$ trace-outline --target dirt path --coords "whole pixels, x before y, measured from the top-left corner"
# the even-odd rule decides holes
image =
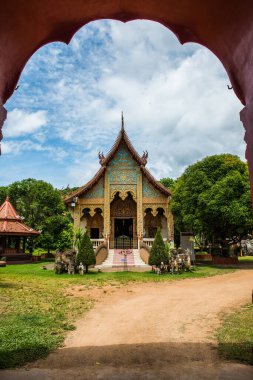
[[[232,308],[251,301],[251,294],[253,287],[253,271],[242,270],[231,274],[201,279],[192,279],[168,283],[154,283],[127,285],[112,293],[108,292],[89,314],[77,323],[77,329],[69,334],[65,342],[65,347],[51,354],[47,359],[38,361],[23,369],[12,371],[3,371],[1,379],[15,380],[26,379],[115,379],[126,380],[149,379],[175,379],[180,380],[201,379],[240,380],[253,379],[253,367],[230,363],[221,362],[217,356],[216,343],[214,336],[214,330],[218,327],[220,313],[228,311]]]

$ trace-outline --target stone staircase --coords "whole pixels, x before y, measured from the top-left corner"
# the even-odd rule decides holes
[[[111,268],[113,265],[114,250],[112,249],[110,249],[107,257],[105,261],[100,265],[97,267],[104,268],[102,267],[107,268]]]
[[[134,260],[135,262],[135,267],[148,267],[147,263],[146,265],[145,263],[141,258],[139,252],[139,250],[137,249],[133,249]]]
[[[99,269],[108,268],[137,267],[148,267],[143,261],[140,256],[139,253],[138,249],[135,249],[127,250],[131,252],[125,256],[120,252],[123,250],[117,249],[110,249],[109,252],[108,256],[104,262],[100,265],[96,267],[101,268]]]

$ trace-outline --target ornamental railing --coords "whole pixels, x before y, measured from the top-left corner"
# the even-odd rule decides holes
[[[144,243],[150,247],[151,248],[153,244],[155,239],[153,238],[143,238],[143,243]],[[168,240],[165,238],[163,238],[163,241],[165,242]]]
[[[103,237],[102,239],[90,239],[92,243],[94,251],[95,250],[104,242],[104,241]]]
[[[110,248],[115,249],[137,249],[138,245],[138,241],[137,238],[134,238],[124,235],[116,237],[114,239],[110,240]]]

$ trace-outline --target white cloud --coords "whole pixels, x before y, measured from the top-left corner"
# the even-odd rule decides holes
[[[121,110],[124,110],[126,130],[135,147],[140,153],[147,148],[149,152],[149,168],[159,178],[166,176],[178,177],[186,166],[208,155],[229,152],[244,158],[243,128],[238,114],[242,106],[232,91],[227,90],[228,79],[224,69],[218,60],[210,51],[196,44],[188,44],[181,46],[174,35],[160,24],[146,21],[136,21],[125,24],[113,21],[99,21],[90,24],[80,30],[73,39],[69,47],[63,44],[53,44],[42,49],[32,58],[23,76],[23,82],[14,96],[13,110],[9,112],[7,124],[4,130],[5,136],[14,138],[35,132],[36,141],[28,149],[43,149],[51,154],[55,151],[55,158],[67,163],[62,176],[63,185],[82,184],[92,176],[97,168],[97,151],[101,149],[106,153],[114,142],[120,127]],[[5,149],[10,150],[13,142],[5,141]],[[46,124],[50,125],[50,133],[45,134]],[[34,111],[36,106],[48,111]]]
[[[16,156],[24,152],[44,152],[49,153],[53,160],[60,162],[65,159],[68,155],[68,152],[67,152],[63,149],[59,147],[46,146],[41,144],[41,143],[34,142],[33,140],[29,140],[25,139],[27,140],[11,140],[3,141],[1,145],[2,145],[2,151],[3,155],[7,155]]]
[[[19,140],[21,141],[15,140],[4,141],[2,143],[2,150],[3,154],[8,155],[17,155],[25,151],[43,151],[44,149],[41,145],[30,140]]]
[[[5,137],[10,137],[12,138],[34,133],[40,130],[44,126],[46,125],[47,121],[47,115],[46,111],[38,110],[40,111],[31,112],[20,109],[14,108],[13,110],[8,112],[7,120],[4,126],[4,133]]]
[[[89,121],[82,124],[71,123],[59,132],[63,138],[69,139],[69,133],[75,145],[92,142],[90,148],[102,144],[107,148],[113,144],[116,134],[112,135],[111,131],[120,127],[120,110],[124,109],[126,128],[136,147],[140,152],[147,148],[150,153],[150,167],[157,177],[169,176],[178,177],[186,166],[207,155],[231,152],[244,158],[243,130],[238,114],[242,106],[232,91],[227,90],[228,79],[222,66],[216,57],[206,49],[192,44],[181,48],[182,54],[175,46],[175,40],[166,29],[154,24],[131,23],[123,27],[118,23],[110,22],[108,28],[111,42],[108,46],[108,55],[102,60],[97,83],[86,93],[80,82],[78,89],[69,82],[68,87],[74,95],[71,102],[71,109],[78,110],[79,117]],[[94,163],[84,150],[87,166]],[[86,172],[80,167],[80,173],[88,180]],[[70,167],[76,173],[78,169]],[[155,44],[162,39],[163,43]],[[166,41],[165,34],[169,36]]]

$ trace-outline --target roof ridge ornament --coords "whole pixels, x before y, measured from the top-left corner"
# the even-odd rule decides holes
[[[121,113],[121,131],[124,132],[124,119],[123,110]]]
[[[98,155],[99,161],[99,162],[101,165],[102,167],[105,161],[105,157],[103,153],[104,152],[99,151]]]
[[[145,166],[147,164],[148,156],[148,151],[146,150],[147,151],[143,151],[143,153],[142,158],[141,156],[143,166]]]

